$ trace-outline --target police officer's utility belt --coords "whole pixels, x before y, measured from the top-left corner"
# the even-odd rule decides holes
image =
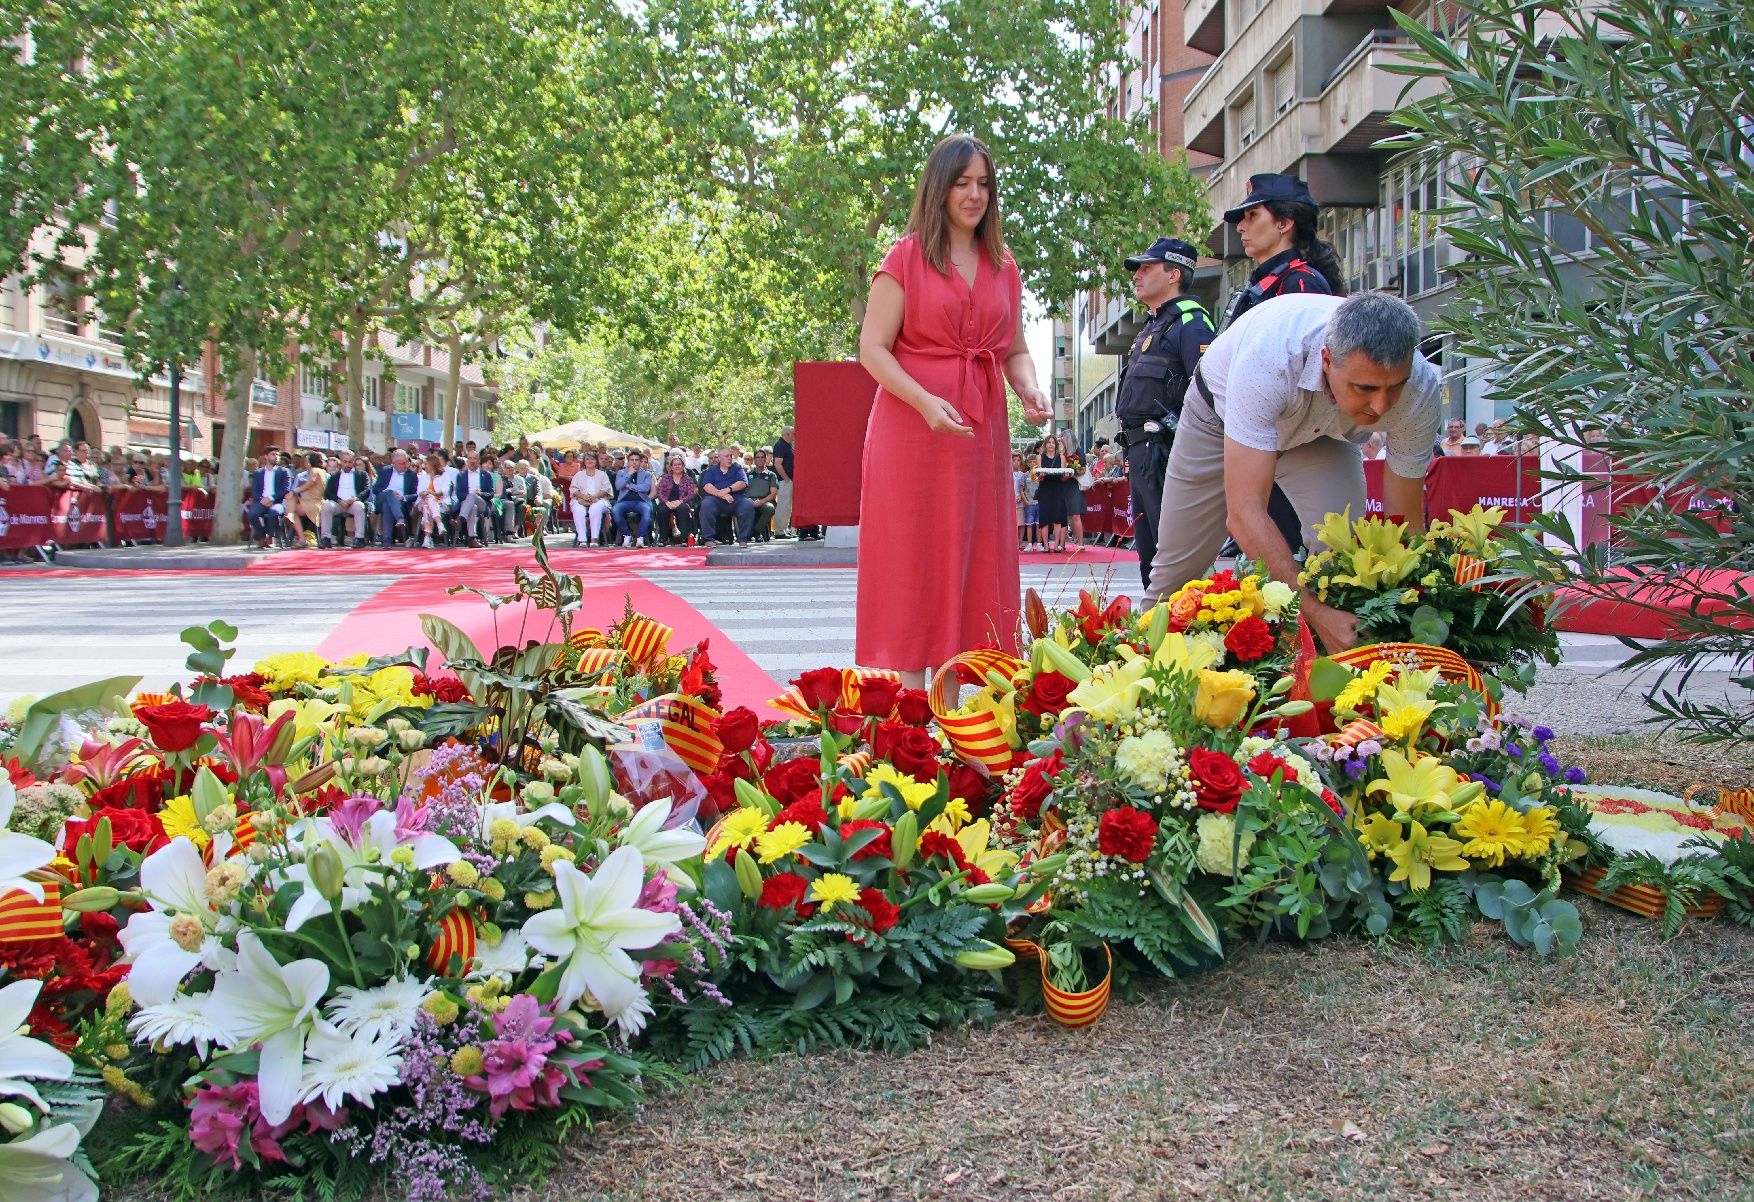
[[[1124,449],[1141,445],[1157,439],[1169,440],[1173,438],[1177,421],[1176,415],[1168,415],[1161,421],[1149,421],[1140,426],[1123,428],[1116,439]]]

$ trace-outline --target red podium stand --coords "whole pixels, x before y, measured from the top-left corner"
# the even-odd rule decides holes
[[[830,525],[845,526],[858,525],[862,482],[862,453],[868,419],[878,389],[875,381],[857,361],[794,363],[794,442],[796,466],[793,500],[793,526]]]

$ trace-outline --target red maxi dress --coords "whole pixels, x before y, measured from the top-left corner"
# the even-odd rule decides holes
[[[942,274],[926,261],[918,239],[911,234],[892,247],[878,270],[898,280],[905,294],[904,318],[892,349],[900,367],[924,388],[953,405],[975,436],[933,433],[914,408],[880,386],[870,415],[864,447],[858,558],[856,659],[861,666],[902,670],[934,669],[961,652],[984,646],[1017,652],[1020,584],[1003,361],[1016,333],[1022,289],[1018,268],[1008,254],[1000,266],[981,253],[972,289],[955,267]]]

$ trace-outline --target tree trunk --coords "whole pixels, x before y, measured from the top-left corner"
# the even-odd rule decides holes
[[[448,356],[444,413],[444,431],[441,445],[448,448],[456,441],[459,414],[463,340],[461,334],[453,331],[447,335],[445,342]]]
[[[369,449],[366,444],[366,428],[363,399],[363,382],[365,366],[364,350],[366,329],[365,318],[359,318],[345,330],[345,370],[346,378],[345,407],[350,444],[357,453]]]
[[[256,374],[258,356],[252,348],[239,353],[236,370],[231,377],[226,412],[226,436],[219,463],[213,532],[210,541],[216,545],[237,545],[241,540],[243,531],[242,516],[244,463],[249,445],[252,388]]]

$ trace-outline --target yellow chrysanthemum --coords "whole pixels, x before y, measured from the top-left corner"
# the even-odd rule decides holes
[[[928,825],[927,830],[934,831],[953,836],[971,819],[972,815],[966,799],[953,797],[949,799],[943,812]]]
[[[285,652],[268,656],[256,662],[251,671],[267,678],[269,692],[278,693],[290,692],[297,684],[315,684],[318,679],[330,666],[328,661],[311,652]]]
[[[1382,715],[1381,725],[1384,732],[1391,741],[1411,743],[1417,740],[1435,703],[1425,700],[1419,703],[1399,706]]]
[[[1561,837],[1560,827],[1555,810],[1549,807],[1542,806],[1533,808],[1521,815],[1524,831],[1522,854],[1527,857],[1535,858],[1547,854],[1553,841]]]
[[[827,873],[812,882],[808,899],[820,903],[823,912],[828,912],[837,904],[844,902],[857,902],[859,895],[859,886],[848,876],[838,873]]]
[[[1364,704],[1372,699],[1378,690],[1388,679],[1393,670],[1393,665],[1387,660],[1376,660],[1350,681],[1335,699],[1334,708],[1338,711],[1359,712]]]
[[[174,839],[180,836],[188,837],[198,849],[205,850],[210,842],[210,837],[197,818],[192,797],[184,795],[169,799],[157,816],[167,838]]]
[[[1451,832],[1462,841],[1462,854],[1484,866],[1499,867],[1507,857],[1516,858],[1523,854],[1527,831],[1520,814],[1500,800],[1483,798],[1465,807]]]
[[[740,808],[724,818],[719,835],[709,850],[706,859],[711,860],[719,858],[730,848],[734,847],[741,851],[745,851],[754,844],[755,840],[768,829],[768,818],[765,812],[755,806]]]
[[[921,783],[886,763],[880,763],[871,768],[864,777],[869,789],[875,791],[885,784],[891,785],[910,809],[917,810],[936,793],[936,783]],[[867,796],[876,795],[868,791]]]
[[[760,864],[770,864],[795,852],[810,842],[812,835],[810,828],[799,822],[785,822],[757,836],[755,845]]]
[[[1433,871],[1464,871],[1470,866],[1461,853],[1462,845],[1454,839],[1430,833],[1416,820],[1411,822],[1406,836],[1385,851],[1397,866],[1390,876],[1390,881],[1405,881],[1413,892],[1422,892],[1429,888]]]

